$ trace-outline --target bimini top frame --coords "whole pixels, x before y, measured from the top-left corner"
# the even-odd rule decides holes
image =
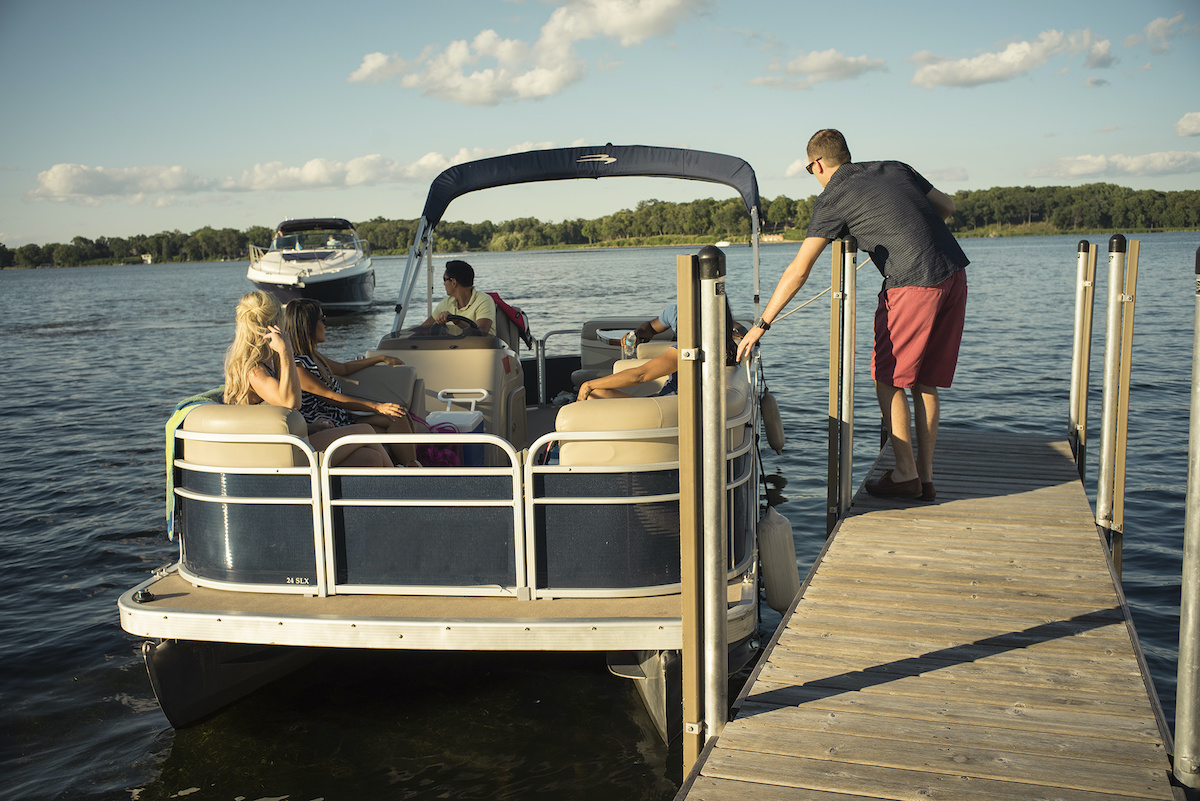
[[[432,234],[450,203],[459,196],[478,190],[532,182],[611,177],[664,177],[724,184],[738,191],[751,219],[751,244],[753,249],[755,312],[757,316],[759,301],[759,262],[760,200],[756,176],[750,165],[740,158],[716,153],[665,147],[604,145],[531,151],[489,158],[456,165],[445,170],[433,181],[409,252],[397,305],[393,331],[401,329],[416,282],[420,257],[426,255],[427,267],[432,270]]]

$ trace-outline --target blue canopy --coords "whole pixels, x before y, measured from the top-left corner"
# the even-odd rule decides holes
[[[469,192],[501,186],[542,181],[623,176],[664,177],[704,181],[728,185],[740,194],[748,213],[759,208],[759,196],[756,178],[752,167],[740,158],[709,152],[664,147],[604,145],[529,151],[468,162],[446,169],[432,182],[422,214],[430,228],[436,227],[452,200]]]

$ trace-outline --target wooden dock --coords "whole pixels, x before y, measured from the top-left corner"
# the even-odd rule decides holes
[[[906,801],[1180,799],[1170,780],[1170,739],[1137,640],[1068,446],[1039,436],[942,430],[936,460],[936,502],[882,501],[860,492],[808,576],[800,595],[735,704],[734,716],[717,740],[710,740],[676,798],[694,801],[733,801],[902,799]],[[873,470],[886,469],[890,448]]]

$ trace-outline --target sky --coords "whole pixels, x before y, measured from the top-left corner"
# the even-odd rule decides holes
[[[354,2],[0,0],[0,242],[9,247],[212,227],[244,229],[300,216],[415,219],[438,172],[461,161],[529,149],[612,143],[682,147],[739,155],[755,168],[762,197],[806,198],[821,188],[804,170],[806,139],[819,128],[842,130],[856,161],[895,159],[909,163],[944,191],[1109,182],[1140,189],[1200,189],[1200,2],[1196,0],[1009,0],[938,2],[763,0],[467,0]],[[474,222],[532,216],[545,221],[599,217],[652,198],[674,202],[735,195],[721,186],[687,181],[616,179],[546,184],[473,193],[453,202],[445,218]]]

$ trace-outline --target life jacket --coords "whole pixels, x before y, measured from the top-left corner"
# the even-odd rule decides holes
[[[532,349],[534,346],[527,319],[522,310],[507,303],[495,292],[486,292],[493,299],[498,309],[504,313],[516,326],[518,334],[527,347]]]

